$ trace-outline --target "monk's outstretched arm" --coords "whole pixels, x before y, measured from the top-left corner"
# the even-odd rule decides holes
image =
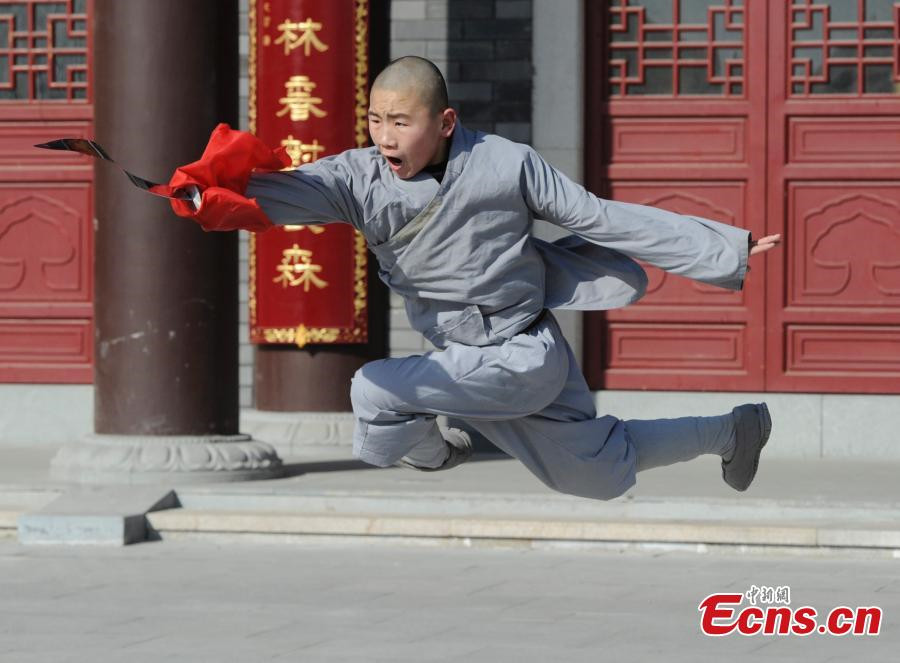
[[[746,272],[751,238],[748,231],[704,218],[677,214],[647,206],[605,200],[595,196],[548,164],[536,151],[529,149],[526,153],[522,169],[522,185],[527,204],[536,217],[548,221],[584,238],[667,271],[710,284],[735,290],[741,290]]]
[[[246,196],[255,199],[268,218],[276,225],[315,225],[337,221],[350,223],[357,227],[361,225],[361,212],[355,196],[349,187],[350,175],[339,157],[329,157],[290,171],[252,174],[246,190]]]

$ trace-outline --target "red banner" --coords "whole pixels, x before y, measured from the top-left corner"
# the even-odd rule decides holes
[[[341,151],[367,145],[368,0],[250,0],[249,99],[249,129],[270,146],[285,145],[295,167]],[[363,343],[367,341],[367,251],[364,238],[346,223],[315,226],[283,226],[250,237],[250,339],[256,343],[292,343],[301,347],[309,343]]]

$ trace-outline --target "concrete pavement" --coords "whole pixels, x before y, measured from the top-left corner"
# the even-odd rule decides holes
[[[855,660],[876,663],[895,661],[900,641],[900,582],[896,560],[862,559],[844,554],[828,557],[700,555],[670,552],[553,549],[535,550],[513,545],[502,547],[402,546],[372,537],[357,545],[344,539],[313,544],[308,538],[292,545],[244,545],[231,540],[220,544],[168,541],[119,548],[22,546],[12,541],[0,542],[0,659],[3,663],[212,662],[301,661],[311,663],[443,662],[488,663],[594,663],[602,661],[717,662],[721,661],[818,662]],[[882,607],[884,615],[879,636],[731,636],[712,638],[700,634],[698,604],[711,592],[743,592],[753,585],[790,586],[792,606],[811,605],[822,614],[839,605]]]

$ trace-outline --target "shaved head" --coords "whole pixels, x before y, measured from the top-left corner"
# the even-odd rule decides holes
[[[439,69],[429,60],[415,56],[405,56],[391,62],[376,78],[372,86],[372,91],[411,92],[433,113],[439,113],[449,106],[448,94],[445,81]]]
[[[425,58],[407,56],[395,60],[380,73],[373,83],[367,112],[369,131],[373,143],[384,158],[382,164],[393,175],[401,179],[414,177],[428,166],[437,165],[448,159],[450,142],[456,123],[456,111],[449,106],[445,81],[437,67]]]

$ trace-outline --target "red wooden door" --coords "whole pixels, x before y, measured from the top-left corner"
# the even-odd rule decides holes
[[[588,109],[604,132],[589,134],[588,144],[607,148],[588,159],[588,185],[600,194],[736,223],[759,235],[780,232],[786,237],[782,248],[754,260],[742,295],[706,288],[652,269],[649,296],[629,309],[587,316],[585,364],[593,388],[688,389],[900,393],[900,51],[900,1],[884,0],[610,0],[589,4],[589,70],[593,80],[609,81],[609,88],[591,84]]]
[[[741,0],[613,0],[586,4],[589,29],[589,128],[588,187],[603,196],[714,219],[746,228],[759,237],[765,227],[766,169],[766,3],[757,1],[750,12]],[[649,267],[650,284],[645,299],[628,308],[587,316],[585,354],[586,371],[593,388],[761,390],[764,386],[765,340],[761,332],[765,309],[764,269],[760,263],[738,293],[707,286]],[[602,356],[596,343],[604,338]]]
[[[768,260],[768,344],[767,387],[772,390],[900,393],[900,96],[900,2],[887,0],[793,0],[777,3],[770,20],[770,72],[769,231],[786,233],[785,249]]]
[[[92,378],[92,167],[89,159],[66,153],[37,150],[32,145],[61,136],[90,136],[93,114],[90,92],[90,35],[92,0],[0,0],[0,382],[90,382]]]

